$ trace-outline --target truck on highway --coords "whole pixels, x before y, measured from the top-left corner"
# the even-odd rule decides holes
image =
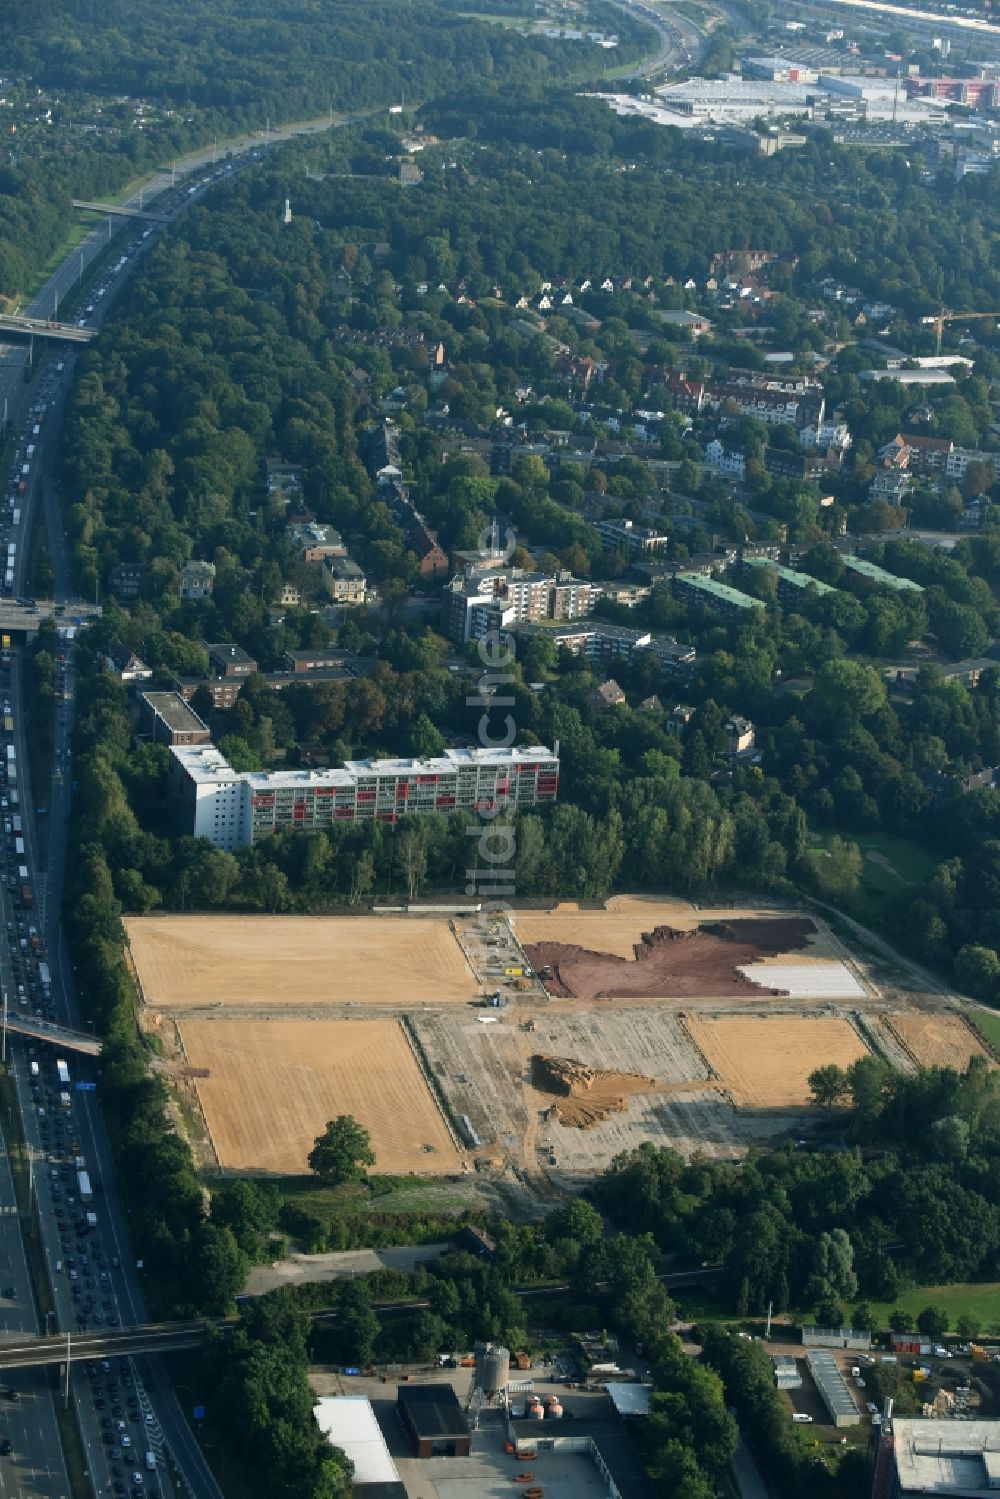
[[[93,1193],[89,1173],[85,1170],[79,1170],[77,1176],[79,1195],[81,1203],[90,1203],[93,1199]]]
[[[49,967],[45,961],[38,964],[38,976],[43,993],[47,998],[51,993],[51,975]]]
[[[39,1063],[33,1059],[29,1064],[29,1073],[32,1079],[39,1078],[40,1070]]]
[[[69,1091],[61,1091],[59,1095],[59,1102],[61,1108],[68,1111],[72,1108],[72,1100]]]
[[[15,838],[15,854],[20,857],[24,857],[25,853],[25,846],[23,838]]]
[[[57,1076],[61,1087],[68,1088],[70,1084],[70,1073],[67,1063],[62,1059],[56,1059],[56,1066]]]
[[[85,1216],[85,1221],[86,1229],[91,1231],[97,1228],[98,1224],[97,1214],[92,1211],[88,1211]]]
[[[21,905],[24,910],[32,909],[33,905],[33,893],[31,885],[23,882],[20,887],[20,895]]]

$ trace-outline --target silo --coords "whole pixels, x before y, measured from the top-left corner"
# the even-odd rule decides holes
[[[510,1352],[506,1347],[489,1343],[477,1345],[475,1351],[475,1385],[482,1390],[487,1399],[491,1399],[506,1389],[509,1380]]]
[[[525,1411],[525,1418],[531,1420],[542,1420],[544,1417],[544,1407],[538,1398],[535,1396],[528,1400]]]
[[[563,1407],[559,1400],[553,1397],[546,1403],[545,1414],[545,1419],[561,1419],[563,1416]]]

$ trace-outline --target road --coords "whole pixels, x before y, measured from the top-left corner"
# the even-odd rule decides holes
[[[643,4],[625,4],[615,0],[632,17],[637,16],[656,30],[659,41],[657,52],[620,77],[624,80],[649,78],[658,73],[688,66],[701,55],[705,44],[704,36],[688,18],[667,5]]]

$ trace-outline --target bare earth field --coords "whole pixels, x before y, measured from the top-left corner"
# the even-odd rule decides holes
[[[389,1020],[184,1020],[179,1028],[190,1066],[210,1069],[210,1077],[196,1079],[195,1087],[222,1167],[294,1174],[307,1172],[307,1154],[327,1121],[343,1113],[351,1114],[369,1130],[377,1160],[375,1172],[445,1174],[461,1172],[464,1164],[398,1021]]]
[[[923,1014],[911,1011],[893,1013],[885,1017],[885,1025],[898,1036],[920,1065],[950,1067],[963,1072],[972,1056],[988,1057],[988,1052],[961,1016],[953,1014]]]
[[[760,920],[787,919],[787,911],[764,908],[699,908],[688,902],[628,896],[611,898],[605,910],[583,910],[575,903],[564,903],[547,912],[517,911],[511,913],[511,925],[522,946],[547,942],[574,944],[596,951],[633,959],[635,945],[641,942],[643,933],[666,925],[677,931],[690,931],[702,924],[727,921],[735,918]],[[821,927],[808,937],[803,953],[796,953],[794,961],[801,962],[804,956],[820,958],[840,957],[841,953]]]
[[[533,1031],[521,1031],[513,1021],[487,1026],[455,1012],[426,1012],[411,1022],[428,1064],[456,1117],[467,1115],[484,1147],[523,1164],[526,1170],[555,1169],[569,1177],[603,1170],[617,1153],[635,1148],[644,1141],[672,1146],[685,1155],[739,1156],[753,1139],[765,1141],[790,1129],[788,1115],[743,1121],[712,1079],[678,1017],[666,1011],[617,1005],[612,1009],[567,1010],[553,1007],[535,1015]],[[604,1069],[656,1079],[663,1091],[630,1096],[625,1109],[586,1129],[571,1128],[548,1116],[554,1101],[552,1093],[532,1087],[531,1056],[539,1052],[585,1061]]]
[[[297,1005],[389,1004],[403,1008],[428,1003],[469,1001],[480,988],[445,917],[264,917],[176,915],[159,918],[128,918],[124,924],[146,1003],[171,1011],[217,1005],[243,1008]]]
[[[776,1018],[729,1016],[712,1019],[692,1016],[689,1021],[691,1036],[707,1058],[723,1086],[739,1106],[757,1109],[777,1109],[809,1105],[808,1074],[820,1065],[833,1064],[846,1067],[869,1051],[848,1019],[827,1016],[801,1017],[784,1015]]]

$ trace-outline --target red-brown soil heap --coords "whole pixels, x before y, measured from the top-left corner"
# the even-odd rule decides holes
[[[758,985],[739,971],[741,966],[805,947],[817,928],[809,918],[739,918],[723,922],[707,923],[687,932],[662,925],[643,935],[631,960],[613,954],[592,951],[575,944],[544,942],[526,946],[525,953],[536,972],[548,966],[552,975],[543,981],[550,994],[557,997],[591,999],[609,998],[714,997],[747,994],[783,995],[789,991]]]

